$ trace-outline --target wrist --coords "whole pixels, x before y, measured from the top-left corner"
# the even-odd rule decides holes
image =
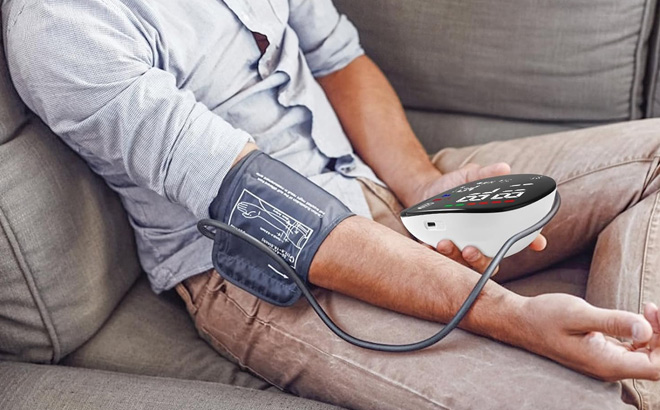
[[[493,298],[494,308],[486,310],[491,314],[486,314],[468,325],[468,330],[514,346],[522,347],[528,344],[529,335],[528,316],[528,311],[525,307],[529,297],[522,296],[502,288],[503,292]]]
[[[410,207],[422,201],[432,195],[438,193],[431,193],[431,187],[443,174],[434,166],[430,163],[430,167],[426,167],[422,169],[415,170],[404,175],[402,174],[400,178],[401,182],[398,186],[389,185],[397,197],[405,207]]]
[[[511,308],[509,314],[511,319],[507,321],[507,326],[499,336],[498,340],[514,346],[520,347],[538,354],[540,346],[539,344],[544,336],[544,329],[538,326],[539,318],[535,316],[533,304],[537,301],[537,297],[527,297],[514,294],[515,298],[510,303]]]

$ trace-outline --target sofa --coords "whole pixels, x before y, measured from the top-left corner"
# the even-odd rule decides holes
[[[0,409],[131,409],[135,408],[246,409],[328,409],[337,407],[281,391],[247,369],[216,353],[199,337],[176,293],[152,294],[138,261],[131,227],[118,197],[23,104],[12,87],[4,56],[0,48]],[[660,11],[655,0],[513,0],[505,2],[478,0],[335,0],[336,6],[358,26],[365,51],[379,64],[401,97],[412,126],[430,154],[446,146],[461,146],[660,116],[660,89],[657,85],[660,55]],[[563,262],[540,277],[524,278],[505,285],[519,293],[562,292],[583,295],[591,256],[587,253]]]

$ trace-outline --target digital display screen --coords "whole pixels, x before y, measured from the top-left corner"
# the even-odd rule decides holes
[[[443,212],[498,212],[512,210],[532,203],[552,193],[556,188],[556,184],[553,179],[545,176],[533,174],[516,174],[485,179],[462,185],[448,191],[439,194],[403,211],[400,216],[405,216]]]

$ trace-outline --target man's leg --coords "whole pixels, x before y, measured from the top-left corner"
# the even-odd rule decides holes
[[[483,165],[496,162],[509,162],[513,173],[536,173],[551,176],[557,181],[562,198],[561,210],[542,232],[551,239],[546,250],[541,253],[527,250],[504,260],[496,280],[505,281],[525,275],[576,254],[594,245],[600,233],[620,214],[656,192],[660,183],[657,178],[660,149],[660,120],[646,120],[508,141],[494,142],[478,146],[443,150],[434,156],[433,162],[443,172],[453,170],[471,162]]]
[[[585,299],[596,306],[642,313],[644,302],[656,300],[660,297],[660,196],[659,189],[660,121],[650,120],[506,142],[496,142],[477,147],[443,150],[434,157],[434,163],[445,172],[469,162],[485,165],[492,162],[504,161],[512,165],[512,173],[537,173],[552,176],[558,183],[562,199],[562,208],[557,216],[543,231],[548,238],[548,249],[540,254],[528,250],[504,261],[496,280],[505,281],[528,274],[595,245]],[[660,407],[660,382],[624,381],[624,394],[627,400],[644,409],[654,409]]]
[[[655,191],[617,217],[598,237],[587,285],[586,300],[597,306],[621,309],[640,313],[645,302],[658,298],[660,294],[660,237],[658,231],[660,223],[660,192]],[[626,380],[624,384],[624,391],[630,402],[645,410],[660,409],[660,382],[652,382],[641,380]]]
[[[189,305],[200,333],[220,351],[272,383],[304,396],[316,398],[354,408],[570,408],[575,407],[601,409],[626,407],[620,400],[620,385],[616,383],[603,383],[579,374],[535,355],[458,330],[441,344],[421,352],[406,354],[384,354],[356,348],[338,339],[327,330],[304,300],[289,308],[275,308],[225,282],[216,274],[209,273],[187,281],[187,288],[179,287],[181,294],[191,293]],[[392,343],[400,343],[425,338],[438,329],[438,325],[380,309],[333,292],[317,289],[316,294],[340,326],[360,337]],[[654,154],[640,154],[622,162],[595,169],[584,163],[588,173],[600,173],[612,167],[629,163],[646,163]],[[647,138],[654,124],[621,125],[618,133],[645,133]],[[453,161],[456,165],[464,160],[459,149],[454,160],[450,152],[443,153],[448,168]],[[512,151],[519,142],[501,143],[497,150]],[[561,180],[556,173],[525,168],[525,172],[537,172],[549,174]],[[564,210],[571,202],[572,194],[562,191],[565,199]],[[529,155],[535,155],[541,151],[532,146]],[[510,160],[497,155],[492,161]],[[561,143],[563,138],[545,137]],[[567,137],[579,138],[580,132]],[[607,134],[607,130],[599,130],[598,134]],[[549,264],[547,257],[541,264]],[[545,158],[553,152],[544,152]],[[545,141],[537,138],[540,145]]]
[[[600,410],[613,409],[633,409],[621,401],[621,387],[619,383],[605,383],[582,375],[544,358],[461,330],[456,330],[438,345],[419,352],[402,354],[390,354],[370,351],[355,347],[337,338],[322,323],[303,299],[289,308],[274,307],[235,287],[212,271],[186,281],[187,290],[182,284],[176,289],[192,301],[190,309],[199,332],[219,353],[278,387],[301,396],[332,403],[351,409],[542,409],[555,410],[571,408]],[[423,339],[436,332],[442,325],[413,318],[375,307],[337,293],[317,289],[314,294],[340,327],[359,337],[380,342],[403,343]]]

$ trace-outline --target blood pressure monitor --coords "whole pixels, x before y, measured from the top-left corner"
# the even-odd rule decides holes
[[[459,186],[451,190],[439,194],[401,212],[401,219],[408,231],[419,240],[435,247],[441,240],[449,239],[461,250],[468,245],[474,246],[487,256],[493,258],[507,239],[533,225],[550,212],[556,197],[556,182],[551,178],[543,175],[527,174],[517,174],[479,180]],[[540,229],[521,239],[510,247],[505,256],[510,256],[526,248],[539,233]]]
[[[318,302],[307,285],[308,268],[316,251],[330,230],[351,213],[340,201],[288,167],[262,153],[255,151],[244,158],[228,175],[210,209],[210,213],[219,219],[205,219],[198,222],[200,233],[214,240],[212,257],[215,269],[231,282],[240,286],[266,301],[281,306],[290,306],[302,294],[323,322],[340,338],[359,347],[386,352],[409,352],[425,348],[439,342],[458,326],[473,305],[503,258],[526,248],[558,211],[561,204],[555,181],[547,176],[529,174],[494,177],[468,183],[437,195],[401,212],[403,224],[418,239],[435,247],[440,240],[449,239],[462,249],[471,244],[492,259],[465,300],[451,320],[435,334],[423,340],[404,344],[390,344],[367,341],[348,334],[335,324]]]

